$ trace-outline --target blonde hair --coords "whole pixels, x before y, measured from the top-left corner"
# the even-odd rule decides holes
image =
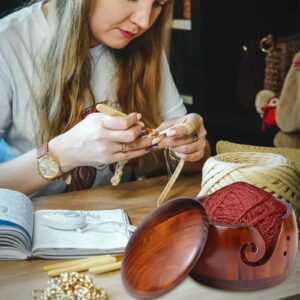
[[[44,55],[43,59],[41,79],[41,85],[36,97],[36,103],[40,125],[38,136],[40,140],[48,140],[68,130],[76,124],[80,119],[80,115],[84,107],[85,98],[89,101],[91,105],[95,102],[90,86],[91,74],[91,67],[89,57],[89,40],[88,15],[92,4],[92,0],[78,0],[74,1],[62,0],[53,0],[49,2],[49,10],[48,19],[51,26],[51,36],[49,42],[48,48]]]
[[[91,66],[89,58],[89,39],[88,16],[92,6],[93,0],[50,0],[48,19],[51,25],[52,32],[48,47],[43,62],[42,79],[40,89],[36,98],[36,102],[40,124],[40,139],[48,140],[68,130],[80,121],[80,115],[84,108],[85,101],[89,101],[90,106],[96,103],[90,86],[91,76]],[[161,83],[161,61],[163,45],[163,27],[171,13],[172,1],[168,1],[164,6],[158,18],[151,28],[145,33],[131,42],[126,48],[120,50],[110,49],[116,60],[117,64],[116,80],[117,84],[116,88],[118,101],[123,111],[127,113],[135,111],[143,113],[143,120],[147,126],[154,127],[160,123],[159,106]]]

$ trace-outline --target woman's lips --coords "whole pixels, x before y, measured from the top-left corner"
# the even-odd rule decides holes
[[[119,30],[121,34],[124,38],[131,39],[137,34],[135,34],[134,33],[127,31],[123,30],[119,28]]]

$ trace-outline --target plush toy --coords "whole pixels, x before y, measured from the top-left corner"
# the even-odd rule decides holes
[[[255,100],[256,109],[262,119],[262,128],[264,131],[274,126],[278,126],[280,130],[274,140],[274,145],[284,147],[300,147],[300,51],[295,56],[288,72],[285,78],[282,90],[281,89],[280,95],[276,95],[273,91],[267,90],[263,90],[258,93]]]
[[[262,119],[262,130],[265,131],[275,126],[277,126],[276,117],[276,110],[278,103],[278,98],[275,97],[275,93],[272,91],[266,90],[262,90],[262,91],[258,93],[256,99],[255,103],[257,112],[258,112]]]
[[[278,103],[278,98],[273,98],[269,100],[268,103],[261,108],[263,112],[263,116],[262,121],[263,119],[262,126],[262,130],[265,131],[270,128],[274,126],[277,126],[276,117],[276,110]]]
[[[284,84],[282,90],[280,94],[278,106],[276,114],[277,123],[280,129],[284,132],[293,133],[300,132],[300,51],[295,56],[292,64],[285,79]]]
[[[264,90],[260,91],[256,96],[255,103],[256,110],[262,119],[264,115],[264,111],[261,109],[266,105],[267,105],[270,100],[271,99],[275,97],[275,93],[273,91],[264,89],[266,90]]]

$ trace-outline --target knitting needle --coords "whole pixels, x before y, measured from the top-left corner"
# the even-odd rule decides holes
[[[101,103],[96,105],[96,108],[98,111],[107,115],[114,116],[123,116],[121,117],[127,116],[127,115],[115,109],[111,108],[111,107]],[[144,123],[140,121],[139,120],[137,124],[138,124],[144,128],[151,136],[160,136],[165,134],[166,132],[166,130],[159,132],[154,129],[152,129],[147,127],[146,128]]]
[[[109,257],[113,257],[110,255],[103,255],[99,256],[95,256],[87,258],[74,260],[69,261],[60,263],[53,264],[47,265],[43,267],[43,271],[49,271],[55,269],[67,267],[74,265],[81,264],[79,263],[93,262],[97,262],[101,263],[101,262],[106,260]]]
[[[89,272],[92,274],[100,274],[108,272],[117,270],[121,268],[122,262],[123,261],[119,261],[105,265],[95,266],[89,269]]]
[[[123,117],[127,116],[126,114],[122,113],[122,112],[112,108],[110,106],[103,104],[97,104],[96,107],[96,109],[100,112],[110,116],[119,116]],[[138,124],[144,128],[145,126],[145,124],[143,122],[139,121],[136,123]]]
[[[51,269],[53,270],[48,271],[48,275],[51,276],[56,276],[62,273],[71,272],[79,272],[87,270],[94,267],[98,267],[103,265],[115,263],[121,259],[113,256],[110,256],[100,262],[95,261],[83,262],[72,265],[69,266],[56,269]]]

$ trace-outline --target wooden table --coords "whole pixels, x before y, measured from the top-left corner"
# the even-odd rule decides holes
[[[93,210],[120,208],[124,209],[128,213],[132,223],[138,225],[148,213],[150,213],[156,206],[156,202],[159,195],[167,181],[167,177],[158,177],[156,178],[123,184],[118,187],[105,187],[96,189],[45,197],[33,200],[35,209],[60,209]],[[240,299],[282,299],[288,297],[295,296],[290,299],[300,299],[300,254],[298,253],[297,260],[293,270],[288,279],[276,286],[261,290],[249,292],[231,292],[210,288],[193,281],[189,276],[170,292],[158,298],[171,300],[178,299]],[[46,260],[35,259],[30,261],[20,261],[0,262],[0,299],[11,300],[31,299],[31,293],[33,289],[43,289],[47,284],[48,275],[42,271],[42,267],[50,262]],[[103,275],[93,276],[94,281],[96,285],[105,289],[109,295],[110,300],[120,300],[133,299],[126,291],[122,284],[120,273],[121,272],[117,271]],[[196,196],[200,188],[200,177],[194,175],[179,179],[168,197],[191,196]]]

